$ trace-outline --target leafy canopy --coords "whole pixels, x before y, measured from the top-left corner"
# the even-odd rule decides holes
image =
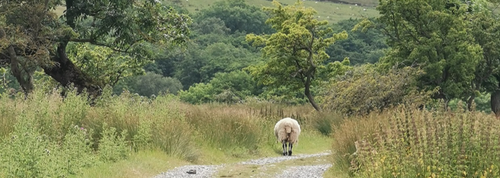
[[[484,60],[482,54],[483,52],[480,45],[476,44],[470,28],[471,20],[468,5],[460,1],[409,0],[381,0],[377,8],[381,15],[377,20],[383,24],[382,28],[384,32],[388,37],[387,43],[390,48],[386,55],[381,61],[388,69],[394,66],[402,67],[407,66],[423,69],[425,73],[417,79],[419,84],[420,88],[427,90],[439,89],[438,93],[433,97],[447,100],[448,101],[453,98],[460,98],[468,96],[472,92],[471,83],[475,76],[476,66]]]
[[[140,61],[151,59],[150,44],[160,45],[166,47],[178,44],[184,43],[189,35],[189,28],[190,18],[183,15],[155,0],[89,0],[85,1],[65,0],[48,0],[44,1],[32,0],[25,1],[15,0],[11,1],[2,1],[0,8],[0,65],[11,68],[14,75],[25,92],[31,91],[33,87],[31,79],[35,70],[41,68],[48,75],[64,86],[74,85],[81,90],[85,88],[94,90],[107,79],[94,80],[95,77],[89,77],[96,70],[92,65],[74,65],[75,61],[78,60],[79,54],[68,55],[68,44],[73,43],[86,44],[92,50],[97,48],[91,46],[100,46],[107,54],[111,50],[120,54],[115,56],[122,56],[124,60],[139,60],[134,64],[146,64]],[[53,12],[56,7],[65,7],[64,14],[60,17]],[[94,56],[91,60],[107,60],[98,55],[89,55]],[[109,68],[101,68],[102,71],[115,69]],[[84,67],[90,67],[95,69],[88,70]]]
[[[262,51],[265,61],[257,65],[248,67],[247,70],[257,79],[259,83],[269,87],[267,89],[279,88],[286,85],[292,92],[303,89],[305,95],[316,110],[321,110],[315,102],[311,92],[311,87],[315,78],[318,67],[323,65],[324,61],[330,57],[325,51],[326,47],[334,43],[335,41],[347,38],[347,33],[344,31],[333,35],[333,29],[325,27],[328,21],[318,21],[315,17],[316,11],[311,8],[305,8],[300,1],[290,6],[282,6],[278,1],[273,1],[274,7],[265,7],[264,10],[269,13],[271,17],[266,21],[276,32],[270,35],[260,35],[250,34],[246,36],[247,41],[252,42],[254,46],[263,46]]]

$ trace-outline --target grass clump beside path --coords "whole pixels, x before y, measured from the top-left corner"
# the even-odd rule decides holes
[[[333,135],[334,139],[333,149],[337,151],[333,158],[337,170],[329,170],[329,174],[341,173],[345,176],[354,177],[496,177],[500,176],[500,122],[490,114],[479,112],[459,111],[453,112],[443,111],[410,109],[401,107],[379,114],[374,114],[364,117],[347,120],[339,126]]]

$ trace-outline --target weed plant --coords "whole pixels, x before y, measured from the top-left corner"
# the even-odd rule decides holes
[[[334,157],[337,167],[355,177],[500,177],[500,126],[500,122],[491,115],[480,112],[459,111],[453,112],[433,110],[420,110],[401,107],[396,109],[379,114],[372,114],[363,118],[354,118],[343,123],[333,135],[336,140],[332,148],[338,152]]]

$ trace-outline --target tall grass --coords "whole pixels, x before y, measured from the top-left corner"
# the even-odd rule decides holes
[[[459,111],[455,112],[433,111],[410,109],[402,107],[379,115],[373,114],[364,118],[347,121],[339,127],[334,136],[336,142],[333,147],[337,152],[334,158],[337,162],[340,169],[350,173],[353,177],[498,177],[500,173],[500,121],[489,115],[479,112],[471,112]]]
[[[104,90],[103,95],[95,101],[95,106],[89,105],[86,95],[77,95],[75,91],[67,91],[64,99],[56,89],[48,94],[39,90],[35,91],[26,99],[20,96],[16,97],[0,96],[0,177],[53,177],[75,175],[81,173],[82,169],[108,162],[115,162],[128,157],[132,151],[153,150],[160,150],[173,157],[195,162],[209,150],[216,150],[230,157],[258,156],[277,146],[273,133],[274,124],[283,117],[293,117],[299,120],[305,132],[320,132],[327,135],[332,131],[331,125],[338,117],[331,113],[317,114],[310,106],[284,106],[267,103],[256,103],[235,105],[215,104],[191,105],[180,102],[175,96],[165,95],[150,99],[126,92],[118,96],[112,94],[109,88]]]

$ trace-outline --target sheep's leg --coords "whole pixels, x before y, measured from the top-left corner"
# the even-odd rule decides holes
[[[283,152],[283,156],[286,156],[287,154],[287,146],[286,141],[283,141],[282,144]]]
[[[292,144],[290,141],[289,146],[288,156],[291,156],[292,154],[293,142]]]

